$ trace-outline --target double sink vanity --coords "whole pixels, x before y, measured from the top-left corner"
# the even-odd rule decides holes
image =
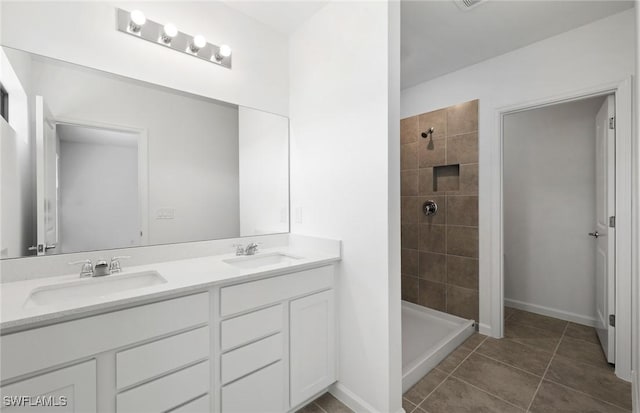
[[[84,412],[286,412],[295,410],[328,388],[336,379],[336,314],[334,302],[335,274],[334,265],[340,258],[340,242],[324,241],[323,248],[283,246],[268,248],[253,255],[237,256],[233,253],[126,267],[119,273],[102,277],[81,278],[76,274],[5,283],[1,285],[2,312],[0,328],[2,398],[31,396],[22,403],[48,403],[59,406],[50,410]],[[25,411],[25,407],[8,407],[5,401],[2,411]]]

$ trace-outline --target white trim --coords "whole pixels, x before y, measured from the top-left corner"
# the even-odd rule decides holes
[[[148,158],[148,130],[145,128],[140,128],[129,126],[93,121],[82,120],[73,118],[63,117],[56,117],[55,122],[57,124],[74,125],[98,128],[124,132],[134,133],[139,136],[138,143],[138,195],[140,227],[142,234],[140,237],[140,246],[145,246],[149,245],[149,188],[148,171],[149,167]]]
[[[579,324],[595,327],[597,324],[596,318],[552,308],[515,300],[504,298],[504,304],[510,307],[538,314],[573,322]]]
[[[339,382],[335,382],[329,389],[329,391],[333,396],[352,410],[357,413],[381,413],[368,403]],[[401,407],[397,413],[405,412]]]
[[[631,379],[631,359],[632,355],[631,340],[632,283],[631,268],[633,254],[631,242],[632,160],[632,77],[620,81],[608,83],[576,91],[506,106],[494,109],[494,126],[499,135],[492,146],[490,169],[492,178],[490,184],[493,189],[491,196],[492,213],[491,218],[497,225],[490,229],[490,276],[489,283],[491,315],[491,336],[499,338],[503,336],[504,272],[504,225],[503,184],[503,144],[504,140],[503,117],[508,114],[526,110],[608,94],[615,94],[616,108],[616,262],[616,376],[628,381]]]

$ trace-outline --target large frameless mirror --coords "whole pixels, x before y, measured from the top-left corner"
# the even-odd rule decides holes
[[[0,257],[10,258],[227,238],[289,232],[289,125],[286,117],[191,94],[2,46],[0,81],[3,92],[3,116],[1,120],[1,182]]]

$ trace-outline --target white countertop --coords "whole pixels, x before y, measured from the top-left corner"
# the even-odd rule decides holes
[[[203,291],[213,286],[250,280],[296,271],[328,264],[340,260],[339,252],[304,250],[283,246],[261,250],[255,257],[271,253],[278,252],[300,258],[287,263],[270,265],[257,268],[242,269],[223,262],[224,259],[235,258],[235,254],[227,254],[127,267],[125,260],[122,273],[96,278],[85,278],[81,281],[89,283],[99,280],[147,271],[156,271],[167,281],[166,283],[113,293],[108,295],[81,298],[49,305],[26,306],[31,292],[36,288],[66,283],[80,280],[78,272],[66,275],[0,284],[0,333],[6,334],[21,330],[87,316],[192,292]]]

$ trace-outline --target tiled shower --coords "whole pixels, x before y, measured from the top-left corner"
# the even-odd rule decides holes
[[[464,318],[478,320],[478,99],[401,120],[401,153],[402,277],[402,299]],[[427,200],[435,201],[438,207],[436,215],[426,216],[422,207]]]

